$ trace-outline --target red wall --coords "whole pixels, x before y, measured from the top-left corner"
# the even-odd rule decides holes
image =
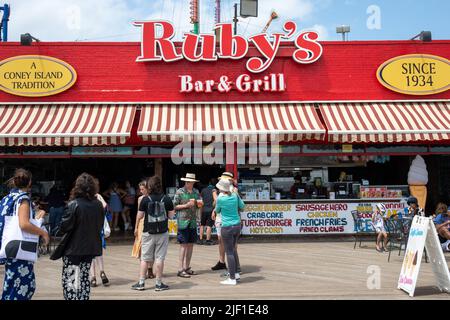
[[[280,101],[389,100],[450,99],[450,91],[430,96],[421,96],[405,95],[390,91],[377,82],[376,70],[385,61],[395,56],[414,53],[433,54],[450,59],[450,40],[425,43],[418,41],[322,42],[324,48],[321,60],[309,65],[298,65],[292,58],[293,48],[283,47],[271,67],[265,73],[252,75],[258,78],[270,73],[285,73],[288,91],[281,93],[241,93],[234,91],[227,93],[179,93],[179,74],[188,74],[200,80],[212,79],[217,81],[222,74],[232,78],[244,73],[249,73],[245,67],[246,59],[234,61],[224,60],[209,62],[194,63],[183,60],[172,63],[158,62],[134,62],[140,53],[140,43],[35,43],[28,47],[15,43],[0,43],[0,60],[18,55],[35,54],[52,56],[64,60],[73,66],[78,74],[77,83],[68,91],[54,96],[41,98],[25,98],[11,95],[0,91],[0,102],[148,102],[171,101]],[[254,48],[248,55],[255,54]]]

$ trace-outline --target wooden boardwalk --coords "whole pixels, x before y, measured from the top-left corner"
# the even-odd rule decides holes
[[[314,241],[308,242],[291,240],[285,242],[263,241],[256,243],[245,242],[238,245],[243,273],[241,283],[234,287],[220,285],[220,272],[209,270],[217,261],[218,246],[195,246],[192,267],[199,274],[189,279],[176,277],[178,262],[178,245],[171,241],[167,257],[164,282],[172,289],[162,292],[154,292],[154,280],[147,280],[146,285],[147,290],[140,292],[131,290],[130,286],[138,280],[138,261],[130,256],[132,244],[115,244],[108,246],[105,258],[105,270],[112,284],[108,287],[92,288],[91,299],[224,299],[384,299],[412,299],[404,292],[396,288],[402,261],[397,252],[392,253],[390,263],[387,262],[387,253],[379,253],[375,251],[373,243],[365,243],[362,248],[353,249],[353,242],[344,241],[332,242]],[[40,258],[35,267],[37,278],[37,289],[34,299],[62,299],[61,279],[61,261],[50,261],[47,255]],[[416,291],[416,299],[450,299],[450,295],[439,291],[436,287],[430,265],[423,261]],[[369,276],[368,269],[372,265],[380,268],[380,289],[368,289],[367,284]],[[1,267],[0,275],[2,280],[5,268]],[[447,263],[450,258],[447,254]]]

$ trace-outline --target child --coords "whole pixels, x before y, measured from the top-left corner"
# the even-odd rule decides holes
[[[384,217],[386,213],[386,209],[384,205],[382,204],[376,204],[376,207],[374,212],[372,216],[372,222],[374,227],[377,234],[376,250],[379,252],[388,251],[386,250],[388,239],[387,232],[386,232],[384,224]],[[384,236],[384,243],[382,247],[380,247],[381,241],[381,240]]]

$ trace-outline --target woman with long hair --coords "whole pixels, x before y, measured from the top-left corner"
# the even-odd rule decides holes
[[[103,254],[100,256],[96,256],[91,265],[90,273],[91,275],[91,287],[96,287],[97,285],[96,274],[96,270],[97,268],[100,272],[100,277],[104,286],[108,286],[109,284],[109,280],[106,275],[104,271],[104,265]],[[97,200],[101,202],[106,214],[107,208],[107,204],[103,198],[98,192],[96,195]],[[101,234],[103,251],[102,250],[102,254],[106,248],[105,232],[103,227]],[[97,178],[95,178],[95,182],[97,185],[97,190],[99,190],[99,182]]]
[[[144,220],[142,219],[136,224],[135,231],[135,240],[132,251],[132,257],[139,259],[141,258],[142,242],[142,237],[144,226]],[[139,191],[141,195],[138,199],[138,209],[140,206],[141,202],[144,197],[148,197],[149,193],[147,182],[148,181],[144,180],[139,183]],[[149,264],[148,267],[147,277],[153,280],[154,276],[152,269],[152,265]]]
[[[92,261],[96,257],[102,255],[102,243],[101,234],[104,224],[105,212],[102,203],[97,199],[98,187],[93,176],[83,172],[76,180],[74,187],[71,192],[71,199],[65,211],[60,227],[60,232],[65,235],[51,257],[52,261],[62,257],[63,261],[62,280],[63,292],[65,300],[89,300],[90,294],[90,284],[89,273]]]

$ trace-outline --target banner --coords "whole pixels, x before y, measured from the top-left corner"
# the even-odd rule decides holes
[[[374,231],[371,223],[372,215],[376,202],[350,202],[284,203],[280,202],[266,203],[247,203],[243,212],[241,212],[242,235],[272,235],[331,234],[353,234],[356,232],[352,215],[352,212],[356,212],[358,216],[363,219],[362,228],[366,231]],[[406,203],[402,200],[401,202],[395,201],[388,202],[383,202],[388,211],[387,216],[395,215],[406,207]],[[176,220],[169,221],[169,232],[172,236],[177,234],[177,227]],[[215,227],[213,227],[213,234],[215,234]]]

